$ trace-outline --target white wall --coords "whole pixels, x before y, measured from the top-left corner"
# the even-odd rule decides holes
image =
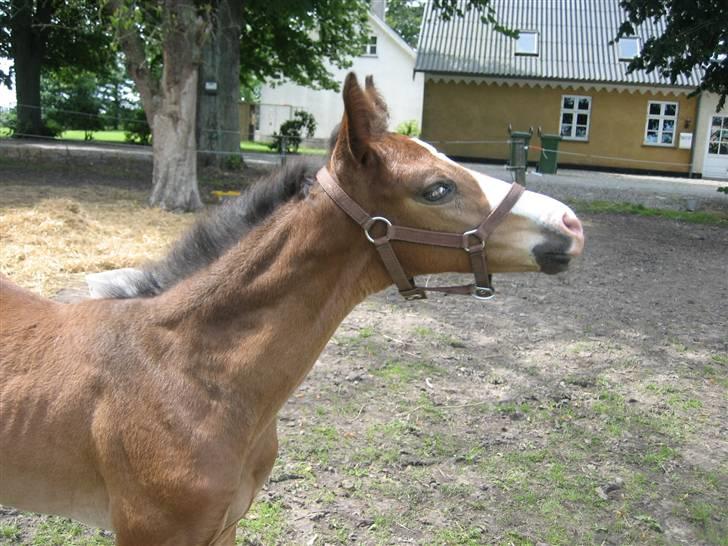
[[[708,169],[704,168],[706,156],[710,124],[713,116],[716,115],[716,110],[719,99],[718,95],[714,93],[702,93],[700,97],[698,116],[694,135],[693,166],[693,172],[707,177],[722,178],[728,178],[728,158],[717,161],[714,159]],[[728,115],[728,102],[718,114],[724,116]]]
[[[352,67],[346,70],[329,68],[335,79],[342,83],[348,71],[355,71],[362,86],[365,76],[371,74],[377,87],[388,105],[390,114],[390,129],[394,130],[401,122],[414,119],[421,126],[424,75],[420,72],[413,77],[415,55],[399,37],[394,38],[392,29],[388,31],[382,27],[383,23],[370,14],[371,33],[377,35],[377,57],[360,56],[354,59]],[[336,124],[340,122],[343,112],[343,101],[340,92],[314,90],[288,82],[275,86],[265,85],[261,90],[260,124],[256,136],[256,140],[264,140],[278,130],[287,113],[299,108],[312,113],[317,123],[315,138],[328,138]],[[293,108],[286,108],[282,106],[289,105]]]

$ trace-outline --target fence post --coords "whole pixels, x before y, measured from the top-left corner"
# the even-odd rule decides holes
[[[280,158],[280,164],[281,166],[285,166],[286,162],[287,146],[287,136],[283,135],[281,135]]]
[[[519,184],[525,186],[526,182],[527,159],[526,154],[528,148],[524,139],[515,138],[514,149],[514,162],[513,169],[515,176],[515,181]]]

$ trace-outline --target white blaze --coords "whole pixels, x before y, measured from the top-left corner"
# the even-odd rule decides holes
[[[520,216],[529,220],[539,227],[543,227],[564,234],[563,218],[566,213],[575,216],[572,210],[564,204],[550,197],[526,190],[510,212],[515,215]],[[437,158],[466,171],[476,180],[489,203],[491,208],[495,208],[509,191],[511,184],[471,169],[464,167],[437,150],[433,146],[418,139],[411,139],[426,149]],[[544,237],[540,230],[534,230],[534,238],[539,238],[534,244],[542,241]]]

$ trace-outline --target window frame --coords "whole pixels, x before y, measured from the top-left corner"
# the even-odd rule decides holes
[[[647,113],[645,125],[645,129],[643,135],[643,145],[648,146],[653,146],[669,148],[670,147],[675,148],[677,141],[679,110],[679,103],[674,101],[659,101],[649,100],[647,106]],[[669,120],[675,121],[672,131],[664,131],[664,121]],[[667,105],[675,105],[675,113],[671,116],[667,116],[664,112]],[[662,135],[666,132],[672,133],[672,141],[669,143],[662,142]],[[660,114],[650,114],[652,104],[660,104]],[[655,132],[657,135],[657,142],[652,142],[648,141],[647,137],[649,132]],[[658,120],[658,129],[649,129],[650,120]]]
[[[639,56],[641,51],[641,41],[639,37],[624,37],[619,39],[616,44],[617,48],[617,55],[618,61],[625,62],[631,62],[635,58]],[[621,48],[623,43],[627,43],[628,42],[635,42],[637,45],[637,50],[635,54],[631,57],[624,56]]]
[[[589,142],[592,106],[592,97],[584,95],[573,95],[567,94],[561,95],[560,100],[559,129],[559,134],[564,141]],[[576,136],[576,131],[577,125],[584,125],[575,123],[579,114],[587,114],[586,133],[585,137],[580,137]],[[571,135],[567,136],[563,136],[563,118],[564,114],[570,114],[573,116],[571,126]],[[586,110],[579,110],[578,105],[580,99],[587,99],[590,107]],[[574,98],[574,108],[565,108],[564,103],[567,98]]]
[[[728,147],[728,115],[713,114],[711,117],[707,146],[707,154],[710,155],[720,157],[728,157],[728,148],[725,154],[720,151],[724,146]],[[716,130],[714,121],[717,118],[722,119]],[[717,147],[717,152],[710,152],[711,147],[714,143]],[[717,134],[717,139],[712,138]]]
[[[375,34],[370,34],[362,52],[361,57],[378,57],[378,36]],[[371,50],[373,45],[373,51]]]
[[[538,57],[540,48],[539,45],[539,32],[536,30],[522,29],[518,29],[519,37],[515,40],[514,53],[517,56],[523,56]],[[535,51],[519,51],[519,41],[522,34],[534,35],[534,45]]]

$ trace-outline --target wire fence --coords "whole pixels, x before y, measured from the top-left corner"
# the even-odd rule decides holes
[[[586,160],[570,165],[583,165],[600,166],[599,162],[605,161],[646,167],[651,165],[670,168],[683,169],[690,169],[690,163],[642,159],[598,153],[578,152],[546,148],[530,143],[527,153],[532,150],[544,154],[555,153],[560,156]],[[85,145],[101,150],[105,148],[109,150],[122,151],[126,150],[151,155],[152,147],[126,142],[93,140],[83,142],[44,135],[7,130],[6,134],[1,134],[4,128],[0,125],[0,137],[12,136],[43,141],[53,142],[61,146],[65,145],[69,154],[72,148],[81,149]],[[508,162],[508,153],[499,152],[496,159],[485,147],[508,147],[522,140],[506,138],[502,140],[477,139],[469,140],[428,140],[429,145],[449,147],[448,152],[453,155],[458,155],[452,146],[479,147],[473,154],[473,159],[485,158]],[[34,108],[47,111],[58,111],[84,118],[98,118],[102,120],[112,120],[117,123],[146,124],[146,121],[131,118],[62,109],[56,109],[20,104],[24,108]],[[278,146],[280,162],[285,162],[290,137],[278,135],[263,135],[258,132],[257,136],[266,140],[260,144],[271,145],[276,138],[282,140],[282,145]],[[224,151],[213,149],[191,148],[194,152],[211,156],[240,157],[246,151]],[[217,129],[198,129],[200,133],[237,134],[243,140],[241,131],[236,131]],[[11,109],[0,106],[0,114],[9,113]],[[88,133],[98,132],[93,130]]]

